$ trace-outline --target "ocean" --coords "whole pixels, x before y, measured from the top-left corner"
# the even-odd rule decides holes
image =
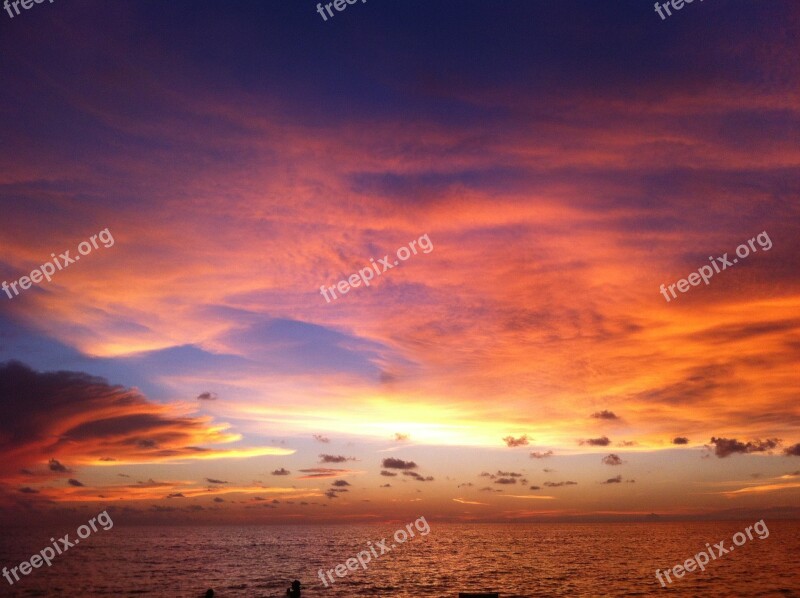
[[[382,596],[404,598],[424,596],[456,598],[459,592],[498,592],[501,597],[614,596],[800,596],[800,521],[765,521],[770,536],[762,540],[757,536],[705,565],[705,571],[688,572],[663,588],[655,576],[656,569],[669,569],[722,540],[726,549],[732,546],[732,537],[755,522],[739,521],[675,523],[531,524],[449,524],[430,521],[430,533],[412,538],[354,571],[349,570],[326,587],[318,576],[319,569],[330,570],[385,538],[389,548],[398,525],[319,525],[126,527],[117,525],[105,532],[98,531],[53,560],[52,566],[35,569],[12,586],[0,577],[0,595],[81,597],[108,596],[199,597],[212,587],[216,598],[243,597],[284,597],[293,578],[303,583],[302,597]],[[11,568],[50,544],[49,539],[58,529],[6,529],[0,542],[0,566]]]

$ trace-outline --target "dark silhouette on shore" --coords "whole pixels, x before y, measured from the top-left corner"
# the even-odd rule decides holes
[[[214,595],[215,593],[213,589],[208,589],[205,594],[205,598],[214,598]]]
[[[301,584],[299,580],[294,580],[289,588],[286,593],[287,597],[292,598],[301,598]]]

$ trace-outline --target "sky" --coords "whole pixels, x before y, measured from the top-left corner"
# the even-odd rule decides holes
[[[119,524],[355,522],[424,517],[443,522],[800,516],[800,407],[797,402],[800,343],[800,207],[799,5],[791,0],[761,3],[721,0],[689,4],[662,20],[647,1],[586,2],[362,1],[323,19],[313,2],[229,1],[113,2],[58,0],[0,17],[0,398],[0,521],[73,520],[77,514],[109,509]]]

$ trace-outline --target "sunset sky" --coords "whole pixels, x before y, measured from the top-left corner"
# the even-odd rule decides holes
[[[67,250],[78,260],[27,290],[0,292],[0,521],[55,518],[112,507],[115,522],[301,522],[386,520],[505,521],[662,517],[712,517],[745,512],[800,517],[800,275],[796,264],[800,249],[800,6],[795,0],[694,2],[662,22],[648,1],[361,1],[323,22],[313,2],[195,1],[78,2],[57,0],[0,20],[0,280],[11,284]],[[660,291],[726,254],[732,265],[667,301]],[[321,292],[374,263],[382,275],[328,301]],[[417,251],[401,262],[395,252],[414,240]],[[78,245],[100,234],[98,247],[79,255]],[[741,243],[749,254],[732,264]]]

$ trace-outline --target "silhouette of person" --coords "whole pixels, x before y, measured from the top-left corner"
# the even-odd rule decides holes
[[[291,585],[291,589],[287,589],[286,595],[290,598],[301,598],[301,584],[299,580],[294,580]]]

